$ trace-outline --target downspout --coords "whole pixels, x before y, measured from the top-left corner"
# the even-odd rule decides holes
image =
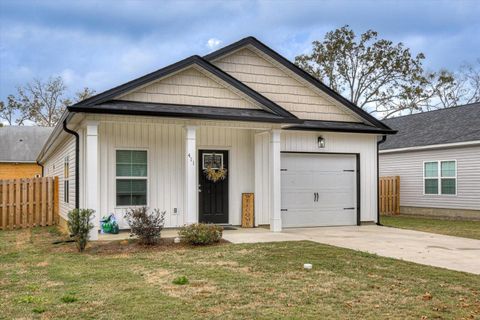
[[[380,144],[384,143],[386,140],[387,136],[385,135],[383,135],[381,141],[380,139],[377,143],[377,222],[376,224],[380,226],[384,226],[380,223],[380,199],[379,184],[380,179],[379,172],[379,150]]]
[[[67,120],[66,118],[63,122],[63,130],[66,132],[75,136],[75,208],[79,210],[79,161],[80,163],[79,154],[79,149],[80,151],[79,142],[79,136],[77,132],[69,129],[67,127]]]
[[[41,168],[41,177],[44,177],[44,165],[42,164],[37,160],[36,162],[38,166],[39,165]]]

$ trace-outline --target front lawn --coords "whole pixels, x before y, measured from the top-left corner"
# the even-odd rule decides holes
[[[450,220],[446,220],[412,216],[399,215],[397,216],[381,216],[380,220],[383,225],[392,227],[422,231],[426,232],[442,234],[476,239],[480,239],[480,221]]]
[[[269,319],[277,318],[300,319],[391,319],[480,318],[480,276],[425,266],[310,242],[292,242],[236,245],[230,244],[196,248],[172,245],[146,249],[125,242],[97,243],[82,254],[75,252],[73,243],[53,245],[52,241],[59,237],[53,229],[40,229],[0,232],[0,318],[32,318],[61,319],[65,318],[128,319]],[[302,270],[304,262],[313,263],[313,271]]]

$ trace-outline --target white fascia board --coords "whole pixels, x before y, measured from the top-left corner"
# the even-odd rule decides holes
[[[470,146],[480,145],[480,140],[476,140],[474,141],[462,142],[454,143],[440,144],[424,146],[409,147],[403,148],[391,149],[383,150],[379,150],[379,153],[382,154],[394,153],[405,152],[415,151],[428,150],[434,149],[449,148],[463,147]]]

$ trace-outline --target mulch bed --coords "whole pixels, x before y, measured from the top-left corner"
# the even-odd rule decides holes
[[[148,252],[157,252],[177,250],[182,250],[199,248],[203,246],[194,246],[184,242],[174,243],[174,237],[170,238],[161,238],[158,244],[154,245],[140,245],[137,239],[114,240],[110,241],[95,241],[89,242],[84,252],[87,254],[104,255],[125,253]],[[67,243],[53,244],[52,252],[78,252],[75,243],[69,242]],[[231,243],[226,240],[221,239],[219,243],[212,244],[208,246],[219,246]]]

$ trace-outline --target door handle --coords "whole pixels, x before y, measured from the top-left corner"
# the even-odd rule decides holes
[[[318,192],[315,192],[314,195],[314,202],[318,202],[319,196]]]

